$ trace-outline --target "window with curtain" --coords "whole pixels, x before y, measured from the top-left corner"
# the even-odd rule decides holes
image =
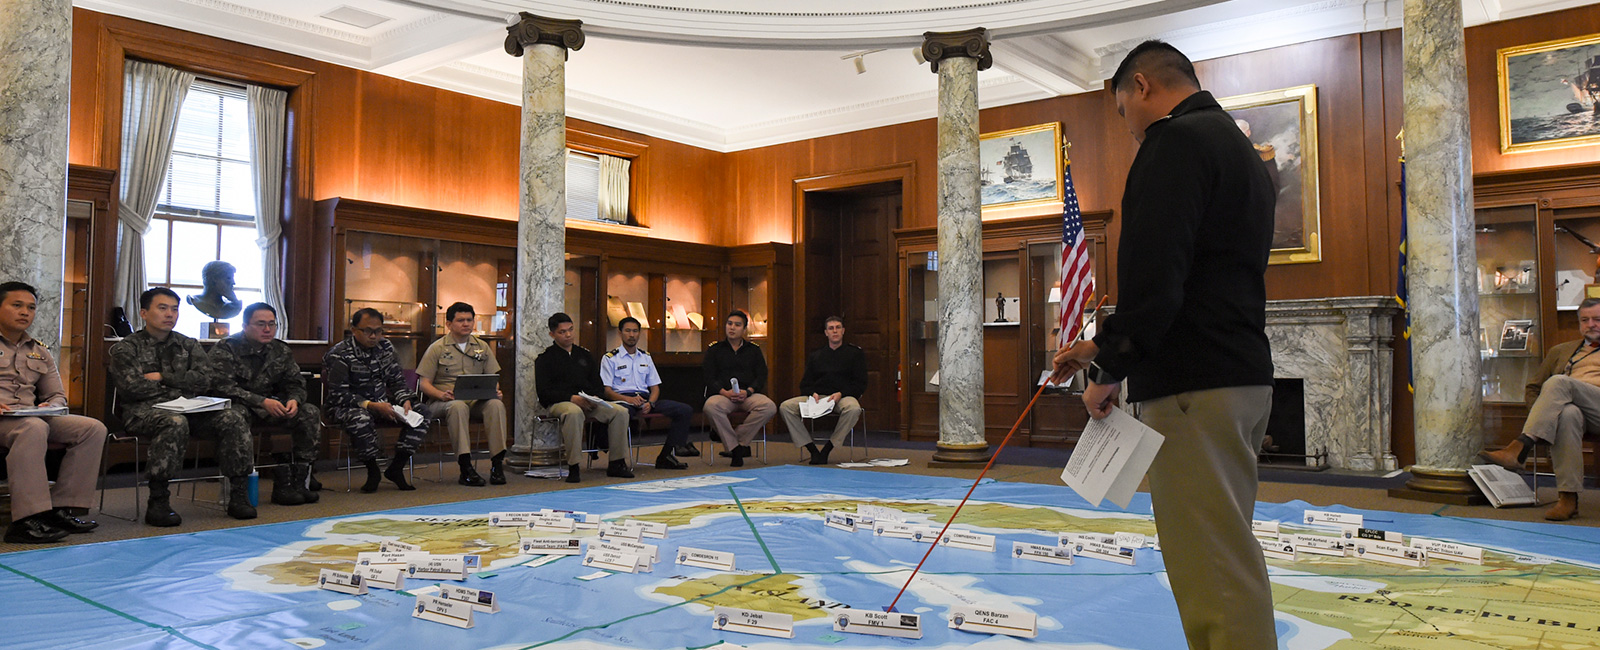
[[[566,190],[567,218],[614,224],[637,225],[628,211],[630,184],[630,168],[632,160],[625,158],[568,149],[566,161]]]
[[[202,266],[214,260],[224,260],[236,267],[235,292],[244,305],[263,300],[263,261],[254,221],[256,210],[253,181],[247,98],[245,88],[202,79],[191,84],[180,111],[171,159],[146,239],[146,278],[149,286],[168,286],[184,298],[178,328],[185,335],[198,336],[211,318],[187,303],[186,297],[202,291]],[[227,320],[234,332],[241,331],[241,315]]]

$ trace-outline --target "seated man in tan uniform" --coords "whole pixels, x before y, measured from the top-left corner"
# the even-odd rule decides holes
[[[1588,298],[1581,303],[1578,310],[1579,324],[1583,339],[1558,344],[1549,350],[1539,371],[1526,387],[1526,401],[1531,406],[1521,436],[1499,451],[1484,451],[1479,454],[1486,460],[1515,471],[1521,470],[1529,450],[1536,443],[1550,444],[1554,472],[1557,480],[1558,500],[1545,514],[1546,519],[1556,521],[1572,519],[1578,515],[1578,493],[1582,488],[1583,474],[1581,445],[1585,430],[1590,427],[1600,428],[1600,353],[1600,304],[1600,299]]]
[[[458,376],[472,374],[497,374],[501,370],[492,347],[472,334],[475,322],[475,313],[472,305],[457,301],[446,309],[447,333],[428,347],[418,365],[419,389],[428,400],[430,416],[444,419],[454,441],[460,470],[459,484],[471,486],[485,486],[485,481],[476,471],[471,461],[470,417],[476,416],[483,421],[491,453],[491,469],[489,482],[497,485],[506,484],[503,462],[505,455],[507,430],[505,405],[500,398],[467,401],[456,399],[453,392]],[[497,390],[497,395],[503,396],[503,390]]]
[[[9,450],[5,457],[11,491],[10,506],[12,522],[3,535],[5,543],[44,543],[57,541],[72,533],[87,533],[96,527],[98,523],[77,518],[91,506],[107,427],[94,419],[70,414],[43,417],[0,417],[0,446]],[[21,282],[0,282],[0,413],[36,407],[66,407],[66,395],[57,365],[46,347],[26,334],[36,315],[36,289]],[[45,463],[46,449],[50,444],[67,448],[54,486],[48,482]]]

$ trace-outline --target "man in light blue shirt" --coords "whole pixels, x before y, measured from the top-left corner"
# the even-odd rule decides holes
[[[622,346],[605,354],[601,362],[600,373],[606,400],[623,402],[630,411],[630,415],[658,413],[670,419],[670,427],[666,442],[655,462],[655,467],[665,469],[686,469],[687,465],[675,458],[675,453],[687,456],[697,456],[700,452],[687,443],[692,409],[687,404],[659,398],[660,376],[649,354],[638,347],[641,331],[640,322],[629,316],[618,323]]]

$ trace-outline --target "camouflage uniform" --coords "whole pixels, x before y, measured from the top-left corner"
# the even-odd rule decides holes
[[[214,381],[207,355],[198,342],[177,332],[170,332],[164,341],[159,341],[142,329],[110,347],[110,375],[117,392],[119,413],[128,432],[153,438],[149,445],[148,468],[150,478],[165,480],[172,478],[181,467],[190,435],[217,438],[216,456],[223,476],[241,477],[251,473],[253,465],[252,440],[247,419],[237,409],[182,415],[154,408],[154,404],[178,398],[217,394],[212,389]],[[157,371],[162,377],[160,381],[147,380],[143,374]]]
[[[304,379],[288,345],[276,339],[264,344],[237,334],[218,341],[210,350],[210,362],[216,378],[213,393],[231,399],[234,408],[251,420],[290,427],[293,446],[293,461],[297,463],[313,463],[317,458],[321,431],[320,412],[316,406],[308,403]],[[262,405],[266,398],[276,399],[286,404],[290,401],[298,402],[298,410],[294,416],[279,417],[271,415]]]
[[[362,406],[364,401],[385,402],[398,406],[410,400],[415,410],[421,410],[418,395],[407,386],[393,345],[384,339],[371,349],[364,348],[348,337],[328,350],[324,360],[325,409],[330,419],[345,429],[350,435],[355,458],[364,461],[379,458],[378,437],[372,413]],[[416,428],[399,423],[401,432],[396,444],[397,452],[414,453],[426,431],[426,423]]]

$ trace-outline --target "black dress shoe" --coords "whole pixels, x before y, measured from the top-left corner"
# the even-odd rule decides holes
[[[620,459],[611,461],[608,465],[606,473],[607,477],[631,478],[635,477],[634,473],[630,470],[625,461]]]
[[[7,543],[30,544],[55,542],[67,537],[68,531],[52,527],[42,516],[31,516],[14,522],[8,526],[3,539]]]
[[[702,454],[697,447],[691,444],[684,444],[675,446],[672,450],[673,456],[690,457],[697,457]]]
[[[579,483],[581,479],[580,476],[580,465],[576,464],[570,464],[568,470],[568,474],[564,481],[568,483]]]
[[[97,528],[99,524],[92,520],[81,519],[71,514],[70,510],[63,508],[57,508],[39,515],[47,517],[46,522],[53,527],[74,534],[87,533]]]
[[[468,466],[463,467],[458,481],[461,485],[477,487],[487,486],[487,482],[478,474],[474,468]]]
[[[731,449],[726,448],[718,453],[719,457],[731,458],[735,457],[735,450],[738,448]]]
[[[658,469],[662,469],[683,470],[688,468],[688,465],[679,461],[668,453],[663,453],[656,458],[653,465]]]
[[[506,476],[502,465],[495,465],[491,467],[489,479],[489,483],[495,485],[503,485],[507,483]]]

